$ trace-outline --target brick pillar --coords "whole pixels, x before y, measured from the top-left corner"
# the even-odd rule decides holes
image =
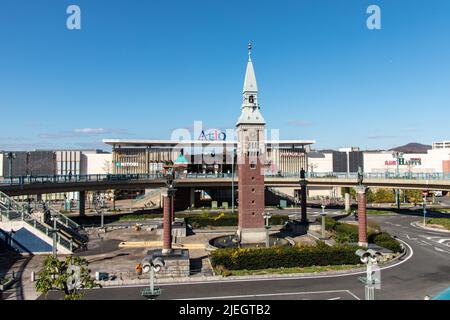
[[[171,211],[170,198],[168,194],[164,195],[163,196],[163,246],[162,253],[167,254],[172,252],[172,230]]]
[[[359,235],[359,246],[363,246],[366,247],[368,246],[367,233],[367,227],[366,204],[366,187],[362,186],[358,186],[360,187],[356,187],[358,207]]]
[[[307,184],[306,180],[301,180],[300,182],[301,190],[300,194],[301,198],[301,222],[307,222],[307,191],[306,186],[307,188]]]

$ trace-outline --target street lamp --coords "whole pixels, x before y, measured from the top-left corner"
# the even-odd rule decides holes
[[[53,257],[56,258],[57,258],[57,233],[58,229],[57,228],[57,221],[58,217],[57,213],[52,211],[51,214],[51,219],[53,222],[52,236],[53,238]],[[44,206],[44,210],[46,210],[45,208]]]
[[[142,290],[141,295],[149,299],[153,299],[161,294],[161,288],[154,288],[154,281],[155,273],[158,273],[165,265],[165,260],[160,257],[155,257],[152,256],[144,258],[142,265],[142,269],[143,273],[149,273],[150,277],[150,287]]]
[[[358,249],[355,254],[359,256],[362,263],[366,264],[366,277],[360,277],[359,280],[365,284],[365,300],[374,300],[374,289],[381,289],[381,280],[380,269],[378,266],[378,260],[381,255],[381,253],[372,249],[366,250]]]
[[[266,238],[266,248],[268,248],[270,247],[269,230],[270,229],[269,220],[271,218],[271,214],[267,212],[265,212],[263,213],[263,217],[265,220]]]
[[[396,160],[396,178],[399,178],[400,175],[399,170],[399,159],[402,158],[403,158],[403,153],[401,152],[396,151],[392,153],[393,158],[397,159]],[[397,209],[400,209],[400,194],[399,189],[394,189],[395,191],[395,195],[396,199]]]
[[[320,214],[322,218],[322,239],[323,239],[327,238],[325,236],[325,216],[326,218],[325,207],[326,207],[324,204],[321,206],[322,210],[321,214]]]
[[[6,157],[9,161],[9,172],[10,182],[12,185],[12,165],[13,159],[16,159],[16,154],[12,152],[8,152],[7,154],[6,152]]]
[[[426,212],[427,214],[426,207],[426,195],[427,194],[423,193],[423,225],[426,226]]]
[[[235,208],[234,191],[234,161],[236,153],[236,151],[233,147],[232,164],[232,192],[231,196],[232,208],[232,212],[234,215]]]

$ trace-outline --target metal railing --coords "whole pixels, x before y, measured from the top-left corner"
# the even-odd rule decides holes
[[[0,211],[1,215],[5,216],[9,220],[18,220],[23,221],[34,228],[34,229],[38,230],[47,236],[52,238],[54,230],[51,227],[44,223],[39,221],[27,213],[26,209],[20,204],[13,199],[2,192],[0,192]],[[68,250],[73,251],[73,241],[62,235],[58,233],[56,234],[57,242]]]
[[[6,177],[0,178],[0,185],[24,185],[29,184],[62,183],[101,182],[107,183],[109,182],[126,181],[142,181],[163,179],[164,175],[161,173],[153,173],[151,174],[105,174],[83,175],[71,175],[30,176]],[[450,180],[450,173],[423,173],[403,172],[399,173],[386,172],[382,173],[364,173],[364,179],[390,179],[425,180]],[[305,178],[312,178],[357,179],[357,173],[335,172],[305,172]],[[232,178],[232,173],[190,173],[179,175],[178,179],[197,179],[220,178]],[[264,177],[291,178],[299,178],[299,173],[285,172],[278,172],[276,173],[266,173]]]

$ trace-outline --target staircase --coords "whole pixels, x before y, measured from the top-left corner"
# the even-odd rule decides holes
[[[53,225],[52,217],[56,217],[56,227],[59,233],[72,240],[78,249],[86,249],[89,239],[87,235],[83,232],[81,226],[58,211],[47,205],[43,205],[44,213],[44,219],[45,223],[49,225]]]
[[[46,213],[44,216],[44,222],[42,222],[30,215],[25,207],[7,195],[0,191],[0,211],[1,221],[12,223],[23,223],[35,234],[46,241],[48,243],[52,243],[53,233],[52,221],[49,221],[46,216],[50,216],[53,214],[56,218],[56,238],[59,249],[64,252],[71,253],[78,249],[84,248],[88,238],[80,232],[80,226],[68,218],[52,208],[48,207],[46,209]]]
[[[279,204],[279,200],[287,200],[287,204],[289,205],[293,204],[294,205],[298,205],[300,204],[300,200],[292,196],[275,189],[276,188],[268,187],[267,186],[267,191],[269,192],[276,197],[279,198],[278,202]]]
[[[140,208],[151,209],[157,207],[161,207],[160,198],[161,200],[161,189],[155,189],[135,199],[132,203],[132,208],[136,208],[134,209]]]

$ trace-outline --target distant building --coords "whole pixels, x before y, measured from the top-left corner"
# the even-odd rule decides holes
[[[432,149],[450,149],[450,141],[443,141],[439,142],[433,142],[432,147]]]

